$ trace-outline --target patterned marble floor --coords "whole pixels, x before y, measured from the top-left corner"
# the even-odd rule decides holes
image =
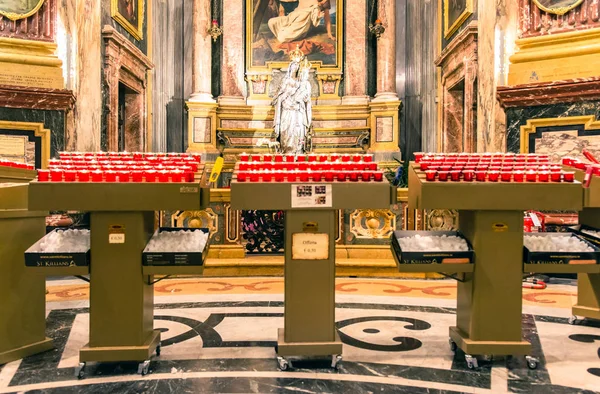
[[[87,393],[340,393],[393,393],[600,393],[600,322],[586,321],[577,325],[569,325],[570,307],[575,298],[575,284],[569,281],[553,284],[544,290],[525,290],[524,295],[523,336],[533,344],[533,354],[542,361],[536,371],[529,370],[523,358],[495,358],[490,362],[481,362],[477,370],[468,369],[462,353],[453,354],[448,345],[448,326],[454,325],[456,286],[452,280],[434,281],[344,278],[337,281],[337,327],[344,344],[344,359],[337,372],[321,361],[296,362],[293,370],[282,372],[277,369],[274,348],[277,328],[283,325],[283,280],[279,278],[206,278],[165,280],[156,284],[155,327],[162,331],[162,355],[153,359],[150,374],[143,377],[136,374],[137,364],[90,364],[86,369],[86,378],[78,381],[74,376],[74,369],[78,363],[78,350],[88,341],[88,284],[77,280],[55,280],[48,283],[47,323],[49,336],[55,339],[56,350],[0,366],[0,392]]]

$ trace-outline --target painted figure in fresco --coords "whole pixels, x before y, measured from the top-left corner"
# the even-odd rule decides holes
[[[275,113],[274,126],[276,136],[280,143],[280,149],[282,153],[293,154],[299,154],[305,152],[306,137],[311,125],[312,119],[311,87],[309,82],[310,64],[306,58],[302,65],[297,61],[290,62],[287,72],[278,92],[274,98]]]
[[[283,43],[290,42],[304,38],[312,28],[319,26],[322,17],[325,19],[325,24],[328,38],[334,40],[331,27],[332,27],[330,13],[331,5],[329,0],[299,0],[297,5],[292,12],[287,13],[283,2],[280,3],[280,17],[271,18],[268,22],[268,27],[279,42]]]

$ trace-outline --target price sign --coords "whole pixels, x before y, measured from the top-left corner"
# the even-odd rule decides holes
[[[108,240],[109,244],[124,244],[125,242],[125,227],[121,225],[110,225],[108,231],[109,238]]]
[[[292,235],[292,260],[325,260],[329,259],[329,235],[326,233],[296,233]]]

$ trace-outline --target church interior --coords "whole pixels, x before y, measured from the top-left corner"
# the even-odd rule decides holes
[[[600,0],[3,0],[0,7],[0,393],[197,393],[600,393],[600,179],[600,88]]]

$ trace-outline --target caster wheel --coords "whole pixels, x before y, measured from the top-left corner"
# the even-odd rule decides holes
[[[529,369],[533,370],[537,369],[539,362],[540,361],[536,358],[529,356],[524,357],[526,358],[527,364]]]
[[[156,356],[160,356],[161,354],[161,347],[159,344],[156,348]]]
[[[78,379],[83,379],[85,376],[85,369],[86,363],[82,362],[81,362],[75,370],[75,375],[77,378]]]
[[[288,361],[282,357],[278,357],[277,359],[279,368],[281,371],[285,371],[289,369],[290,367],[290,365]]]
[[[578,320],[577,316],[574,316],[574,315],[569,318],[568,322],[570,325],[574,325],[578,323],[579,320]]]
[[[476,357],[469,355],[465,355],[465,359],[467,363],[468,368],[470,369],[474,369],[478,368],[478,362]]]
[[[138,365],[138,374],[142,375],[143,376],[147,375],[149,373],[150,361],[151,360],[146,360]]]
[[[333,355],[332,358],[332,365],[331,363],[332,368],[337,369],[338,369],[339,365],[339,364],[342,360],[342,355]]]
[[[457,344],[451,339],[449,339],[449,342],[450,348],[452,352],[456,352],[457,350]]]

